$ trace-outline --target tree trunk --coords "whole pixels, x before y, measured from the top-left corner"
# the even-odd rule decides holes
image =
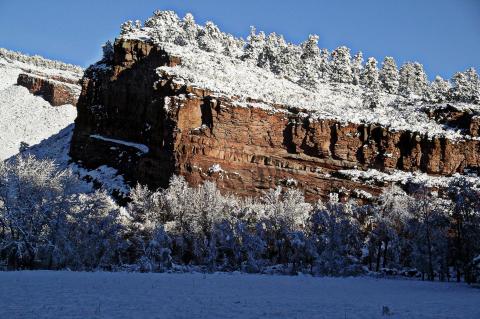
[[[385,245],[383,257],[383,268],[386,268],[387,263],[387,259],[388,249],[389,240],[387,240],[389,239],[385,240]]]
[[[379,272],[381,255],[381,251],[382,241],[379,241],[378,246],[377,253],[376,268],[376,272]]]

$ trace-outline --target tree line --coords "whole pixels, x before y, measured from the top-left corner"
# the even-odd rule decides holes
[[[50,160],[39,160],[28,155],[0,165],[0,265],[6,269],[44,269],[166,271],[180,267],[210,271],[226,271],[265,272],[272,269],[289,274],[301,272],[317,275],[349,275],[373,273],[416,276],[429,280],[464,280],[468,282],[480,282],[480,192],[476,186],[462,178],[454,178],[444,190],[433,190],[421,185],[412,186],[407,192],[396,186],[392,186],[370,204],[361,205],[354,201],[340,201],[337,194],[331,194],[329,199],[312,204],[305,201],[302,191],[295,189],[271,189],[259,198],[242,198],[221,194],[214,183],[208,182],[196,187],[190,187],[182,177],[172,177],[169,188],[153,191],[139,184],[131,190],[129,205],[120,208],[103,190],[91,191],[69,170],[60,170]]]
[[[205,51],[224,55],[243,60],[270,71],[277,75],[291,80],[307,89],[315,91],[321,83],[341,83],[361,86],[364,90],[363,100],[366,106],[374,108],[380,104],[379,94],[396,94],[410,100],[419,100],[430,103],[455,102],[480,103],[480,81],[476,70],[472,68],[454,74],[450,81],[438,76],[430,83],[421,63],[408,61],[399,68],[392,57],[385,57],[379,70],[377,60],[370,56],[365,63],[362,52],[358,52],[352,57],[350,49],[344,46],[339,47],[331,52],[318,46],[319,37],[311,34],[307,40],[299,45],[288,43],[283,36],[273,33],[267,35],[263,32],[257,32],[253,26],[246,41],[223,32],[212,22],[208,22],[203,26],[197,25],[191,13],[180,19],[173,11],[155,11],[153,16],[146,20],[143,27],[140,21],[128,21],[121,25],[121,35],[125,36],[139,31],[146,32],[157,43],[171,43],[183,46],[193,46]]]

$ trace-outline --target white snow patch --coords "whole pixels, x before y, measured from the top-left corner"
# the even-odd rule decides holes
[[[440,176],[430,175],[420,172],[408,172],[397,170],[392,171],[391,173],[383,172],[373,169],[369,169],[365,171],[354,169],[348,170],[339,170],[338,172],[354,181],[365,181],[367,184],[375,182],[385,182],[407,184],[407,183],[422,184],[426,185],[428,187],[447,187],[450,181],[455,178],[464,178],[480,187],[480,178],[477,176],[467,176],[456,173],[451,176]]]
[[[224,172],[224,171],[219,164],[213,164],[210,168],[209,166],[208,172],[211,173],[219,173]]]
[[[119,144],[126,146],[135,148],[139,150],[144,153],[148,153],[149,151],[149,147],[143,144],[136,143],[117,139],[107,138],[100,135],[92,134],[94,135],[90,135],[90,137],[101,140],[114,143]]]

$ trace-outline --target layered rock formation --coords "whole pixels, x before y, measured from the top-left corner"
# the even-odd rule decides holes
[[[166,74],[159,76],[155,70],[158,66],[176,66],[182,59],[170,55],[147,41],[119,39],[115,44],[114,60],[107,64],[99,63],[86,71],[78,104],[78,114],[71,146],[71,157],[92,169],[105,164],[118,169],[133,183],[137,181],[155,187],[165,187],[173,174],[183,175],[192,185],[213,179],[222,191],[253,197],[264,190],[278,186],[303,188],[308,200],[314,200],[334,191],[360,197],[366,192],[377,196],[383,185],[355,182],[344,177],[338,170],[373,168],[387,172],[392,170],[419,171],[439,175],[477,171],[480,166],[480,141],[473,139],[453,141],[443,137],[432,137],[409,131],[395,131],[373,124],[342,123],[329,119],[316,119],[299,109],[273,105],[267,108],[257,108],[254,100],[245,105],[237,103],[235,97],[218,96],[204,89],[181,84]],[[473,115],[456,123],[459,128],[468,129],[471,136],[478,136],[479,130],[478,116]],[[431,114],[441,122],[460,116]]]
[[[53,106],[58,106],[67,104],[76,105],[81,89],[78,79],[74,79],[58,76],[48,76],[43,74],[33,73],[20,73],[17,80],[17,85],[26,87],[32,94],[41,96]]]

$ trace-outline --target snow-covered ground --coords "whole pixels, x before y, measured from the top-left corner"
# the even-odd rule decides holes
[[[94,273],[69,272],[29,271],[25,272],[0,272],[0,318],[205,318],[309,318],[344,319],[363,318],[367,319],[382,318],[382,307],[389,307],[390,313],[389,318],[442,318],[471,319],[480,318],[480,289],[471,288],[464,284],[364,278],[313,278],[309,276],[280,276],[236,274],[188,274]]]
[[[31,145],[36,144],[58,132],[73,122],[76,116],[76,110],[74,106],[68,105],[53,107],[46,101],[42,98],[29,93],[27,89],[16,85],[18,74],[22,72],[22,68],[29,68],[37,70],[41,68],[16,61],[8,61],[0,56],[0,160],[6,159],[18,153],[21,141]],[[45,68],[41,72],[50,73],[55,71]],[[58,73],[64,75],[65,71],[58,70]]]

